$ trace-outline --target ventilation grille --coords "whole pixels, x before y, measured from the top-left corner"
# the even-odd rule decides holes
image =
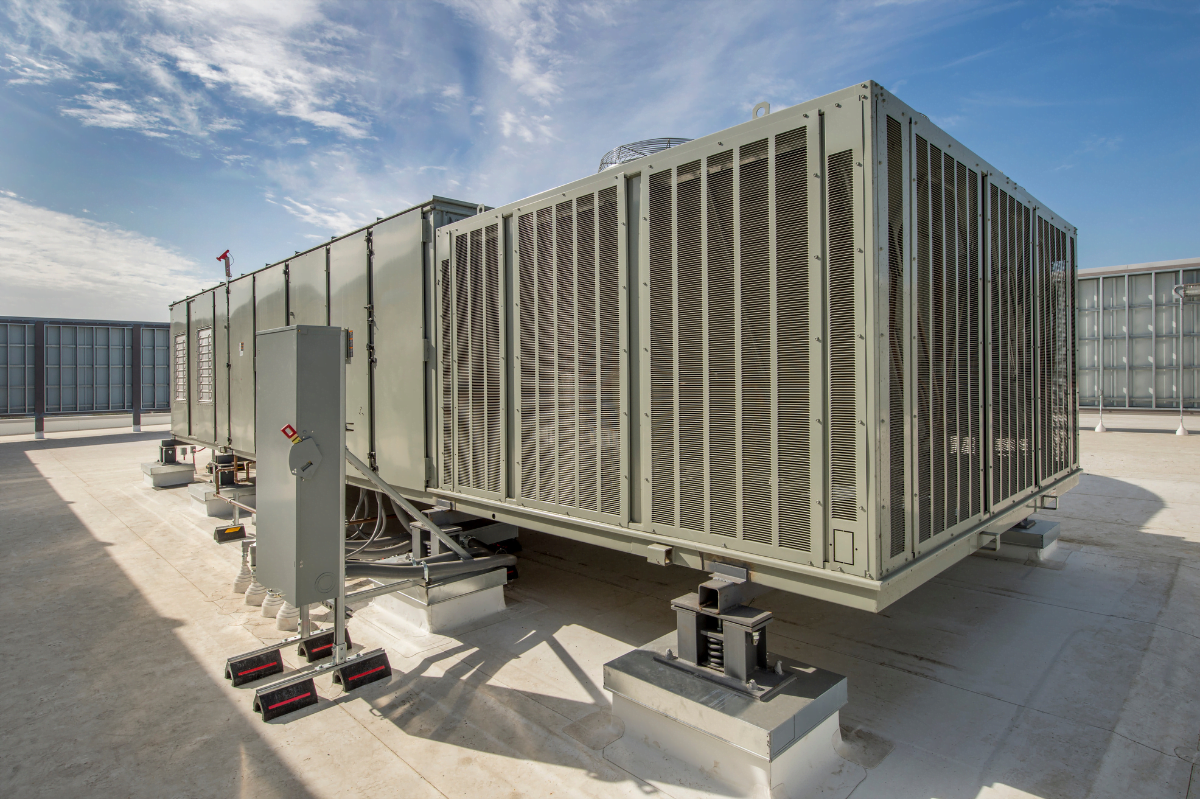
[[[905,463],[906,457],[904,415],[904,284],[903,251],[904,232],[903,136],[900,122],[889,116],[886,123],[888,222],[888,354],[889,408],[888,419],[890,460],[889,467],[890,556],[895,557],[904,552],[906,542],[905,519]]]
[[[1033,347],[1030,304],[1032,271],[1028,262],[1030,232],[1029,227],[1030,209],[1003,190],[992,184],[988,197],[991,218],[989,267],[992,287],[990,322],[991,354],[991,470],[993,504],[1000,502],[1032,486],[1033,429],[1034,387],[1031,378]]]
[[[1073,293],[1073,253],[1069,253],[1067,234],[1050,222],[1038,216],[1038,259],[1040,338],[1039,348],[1041,392],[1041,476],[1043,480],[1051,479],[1075,463],[1074,444],[1077,426],[1073,392],[1074,376],[1071,372],[1073,343],[1072,339]]]
[[[927,141],[923,137],[915,136],[916,206],[916,251],[915,290],[916,306],[915,323],[917,369],[916,390],[916,445],[917,451],[915,467],[917,488],[915,519],[919,542],[924,542],[931,537],[933,529],[932,514],[932,395],[932,359],[931,344],[933,336],[932,292],[929,149]]]
[[[855,292],[853,154],[848,150],[828,156],[828,205],[829,359],[829,487],[831,516],[837,520],[856,522],[858,513],[857,480],[857,383],[862,370],[856,338],[856,296]]]
[[[439,282],[439,305],[441,317],[439,327],[439,360],[441,384],[441,405],[442,467],[441,478],[442,486],[448,488],[453,486],[453,385],[451,333],[452,312],[451,307],[451,275],[449,259],[443,259],[440,265]]]
[[[810,298],[807,129],[801,128],[777,136],[775,142],[776,290],[777,447],[779,544],[783,547],[809,551],[811,544],[810,344]]]
[[[499,225],[491,225],[454,236],[453,303],[453,327],[443,321],[443,331],[453,330],[453,351],[457,360],[453,366],[456,439],[454,443],[457,486],[496,493],[500,492],[500,467],[502,442],[499,309],[500,299],[499,254]],[[443,390],[448,371],[443,358]],[[447,410],[443,408],[443,431],[447,424]]]
[[[198,363],[197,376],[197,401],[202,404],[212,404],[214,400],[214,380],[215,376],[214,365],[214,354],[213,331],[212,327],[207,327],[197,330],[197,359]]]
[[[174,399],[178,402],[187,402],[188,398],[187,351],[187,333],[175,334],[174,341]]]
[[[915,139],[916,199],[916,286],[915,295],[917,455],[914,466],[917,490],[915,514],[918,542],[924,542],[983,511],[982,454],[983,317],[979,302],[985,285],[980,274],[981,228],[979,221],[980,175],[918,135]]]
[[[518,292],[520,479],[517,493],[524,498],[565,507],[612,514],[620,513],[620,288],[617,197],[615,188],[588,194],[518,215],[516,263]]]
[[[805,551],[811,545],[809,265],[807,130],[800,128],[647,176],[650,311],[651,437],[650,511],[652,523]]]

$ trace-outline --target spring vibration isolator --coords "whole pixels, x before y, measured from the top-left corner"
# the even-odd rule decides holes
[[[719,631],[706,631],[704,634],[707,641],[707,665],[714,670],[720,671],[724,671],[724,639],[723,634]]]

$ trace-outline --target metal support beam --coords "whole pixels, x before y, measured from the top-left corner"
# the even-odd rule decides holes
[[[134,432],[140,432],[141,428],[142,389],[141,370],[141,359],[143,326],[135,324],[132,328],[131,348],[132,352],[130,371],[130,399],[132,410],[132,427]],[[153,338],[153,329],[150,334]]]
[[[45,331],[45,321],[37,321],[34,325],[34,369],[35,439],[45,439],[46,386]]]

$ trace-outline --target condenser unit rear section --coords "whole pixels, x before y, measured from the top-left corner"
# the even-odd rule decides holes
[[[1004,532],[1079,480],[1072,315],[1077,232],[1000,172],[875,83],[865,83],[643,157],[504,207],[445,216],[429,229],[430,245],[395,252],[387,297],[376,282],[365,285],[368,310],[374,342],[425,357],[366,365],[360,403],[349,396],[350,446],[369,450],[385,479],[413,500],[449,502],[472,514],[697,569],[740,568],[756,583],[877,611]],[[259,315],[306,307],[305,294],[287,288],[306,267],[283,265],[284,296],[277,299],[270,267],[228,293],[230,333],[213,341],[235,352],[234,307],[253,306]],[[342,283],[338,258],[376,275],[380,239],[372,235],[359,259],[340,240],[322,249],[329,289]],[[196,416],[204,372],[196,365],[178,378],[176,419]],[[231,410],[213,419],[215,438],[238,436],[253,451],[253,423]],[[174,307],[185,327],[209,319],[204,295]],[[180,347],[194,359],[200,341],[188,327]],[[216,397],[241,379],[218,372]],[[338,325],[331,295],[324,312]]]
[[[870,82],[736,126],[446,227],[438,237],[437,305],[441,339],[436,417],[438,471],[429,492],[534,528],[707,569],[715,561],[744,567],[760,582],[864,608],[879,609],[1032,513],[1043,497],[1060,495],[1078,480],[1072,318],[1076,231],[997,170],[882,88]]]

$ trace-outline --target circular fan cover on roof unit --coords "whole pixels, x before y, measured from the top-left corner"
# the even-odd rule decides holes
[[[690,139],[678,137],[667,137],[639,141],[619,146],[611,150],[602,157],[598,171],[601,172],[611,167],[638,159],[690,141]]]

